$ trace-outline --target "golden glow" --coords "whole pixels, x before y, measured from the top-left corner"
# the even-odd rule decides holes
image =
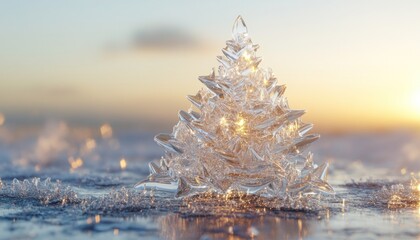
[[[226,192],[225,198],[226,202],[231,196],[232,192],[233,191],[229,190]]]
[[[299,239],[302,239],[303,235],[302,237],[302,231],[303,227],[302,224],[302,220],[300,219],[298,219],[298,229]]]
[[[123,157],[120,161],[120,166],[122,170],[126,169],[127,165],[126,161]]]
[[[307,109],[309,114],[305,116],[305,122],[315,123],[315,132],[329,131],[350,132],[354,130],[374,131],[396,128],[417,127],[420,118],[419,101],[420,85],[412,86],[420,82],[419,60],[420,54],[418,40],[420,29],[412,11],[392,11],[401,7],[395,0],[390,7],[379,9],[372,1],[364,6],[374,14],[360,14],[360,21],[349,21],[347,25],[330,32],[316,31],[308,23],[298,32],[294,32],[293,28],[271,29],[262,16],[258,22],[246,19],[252,25],[250,37],[262,45],[264,65],[272,68],[279,79],[279,84],[288,84],[286,95],[295,109]],[[51,40],[49,36],[56,35],[53,18],[45,21],[34,22],[34,27],[47,30],[38,36],[40,41],[33,42],[30,37],[23,37],[12,29],[19,29],[19,21],[10,21],[11,27],[4,29],[6,38],[0,39],[3,49],[2,66],[11,66],[3,69],[2,76],[9,80],[0,82],[1,108],[7,116],[7,123],[14,120],[16,116],[9,116],[9,110],[18,113],[48,112],[60,119],[69,116],[86,119],[95,117],[94,121],[105,121],[118,118],[122,122],[138,123],[139,119],[149,125],[140,124],[143,130],[158,130],[171,127],[176,117],[172,110],[188,108],[190,104],[184,98],[185,93],[194,93],[203,86],[196,79],[197,72],[188,69],[200,69],[214,65],[213,57],[224,44],[226,36],[219,34],[201,44],[187,44],[178,49],[177,44],[163,47],[141,47],[141,55],[137,48],[130,46],[119,48],[104,48],[99,57],[94,47],[78,48],[71,38],[61,38],[51,42],[54,46],[42,44]],[[308,46],[304,49],[305,57],[295,54],[301,50],[298,42],[304,37],[327,43],[316,47]],[[339,19],[352,19],[352,8],[359,5],[340,0],[337,7],[344,10]],[[325,24],[326,29],[337,26],[337,22],[315,18],[319,11],[312,11],[301,21],[315,20],[319,24]],[[221,32],[230,30],[231,21],[223,23],[212,21],[206,23],[210,28]],[[254,59],[253,49],[244,51],[240,59],[243,63]],[[328,11],[328,7],[318,7],[327,19],[334,19],[334,12]],[[185,31],[195,33],[195,24],[185,20]],[[27,64],[16,63],[14,52],[22,53],[21,59],[27,59]],[[60,65],[62,56],[72,56],[66,60],[73,68],[65,68]],[[276,22],[282,21],[290,16],[275,16],[270,20]],[[80,35],[87,40],[96,39],[94,33]],[[60,54],[53,50],[61,46],[70,46]],[[288,47],[275,47],[286,38]],[[397,37],[387,37],[392,31],[402,33]],[[16,39],[23,40],[22,44],[7,44]],[[148,15],[158,17],[159,11],[149,11]],[[414,0],[408,10],[418,9]],[[126,84],[116,84],[115,79],[123,79]],[[169,82],[174,76],[181,81],[175,83]],[[367,29],[374,29],[375,34],[366,34]],[[166,66],[171,66],[172,71],[161,71]],[[49,68],[48,75],[38,69]],[[32,91],[27,88],[33,85],[37,87]],[[277,1],[273,9],[282,5]],[[116,31],[111,33],[116,36],[122,32]],[[243,3],[249,8],[253,3]],[[179,62],[181,52],[184,60]],[[342,48],[343,42],[349,47]],[[87,19],[95,16],[85,15]],[[392,18],[393,24],[387,24]],[[30,32],[21,32],[30,36]],[[42,10],[36,14],[42,15]],[[340,54],[335,53],[340,48]],[[412,92],[417,87],[417,93]],[[26,47],[24,52],[21,45]]]
[[[420,191],[420,184],[418,184],[417,187],[417,191]]]
[[[238,115],[237,120],[235,123],[236,127],[236,132],[242,135],[246,134],[246,122],[244,118],[240,115]]]
[[[5,120],[5,118],[3,114],[1,112],[0,115],[0,126],[4,124]]]
[[[402,168],[400,171],[402,175],[405,175],[407,173],[407,169],[406,168]]]
[[[247,52],[246,52],[242,54],[242,56],[245,60],[249,62],[251,59],[251,55]]]
[[[288,133],[292,133],[296,131],[298,128],[298,124],[296,122],[292,122],[294,123],[289,124],[287,128]]]
[[[393,194],[388,202],[388,208],[392,208],[401,207],[403,204],[401,200],[401,197],[398,195],[394,194],[394,196]]]
[[[229,125],[228,124],[227,121],[225,117],[221,117],[223,118],[220,118],[220,125],[225,127]]]
[[[82,165],[83,167],[83,160],[80,158],[75,159],[72,157],[71,156],[68,160],[69,163],[72,171],[81,167]]]
[[[245,120],[243,118],[239,118],[241,119],[237,121],[239,122],[236,122],[237,125],[241,127],[245,124]]]
[[[266,79],[263,80],[263,85],[266,86],[268,85],[268,80]]]
[[[117,228],[116,227],[113,231],[114,236],[120,235],[119,234],[119,229]]]
[[[108,124],[103,124],[100,128],[100,132],[102,137],[105,138],[111,138],[113,134],[113,132],[112,127]]]

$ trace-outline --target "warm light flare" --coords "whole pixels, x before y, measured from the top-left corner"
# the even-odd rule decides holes
[[[263,80],[263,85],[266,86],[268,85],[268,80],[266,79]]]
[[[302,224],[302,220],[300,219],[298,219],[298,228],[299,238],[302,239],[303,239],[302,232],[303,228]]]
[[[86,149],[91,150],[95,148],[96,146],[96,141],[93,139],[87,139],[85,144],[86,148]]]
[[[292,122],[294,123],[289,124],[287,128],[287,130],[290,134],[291,133],[295,132],[298,128],[299,127],[297,123],[296,122]]]
[[[242,55],[245,60],[249,62],[251,59],[251,55],[247,52],[246,52]]]
[[[122,170],[126,169],[127,165],[127,163],[125,159],[123,157],[120,161],[120,166]]]
[[[236,122],[235,121],[236,128],[236,132],[240,134],[245,134],[245,123],[246,123],[245,119],[241,116],[239,115]]]
[[[95,215],[95,223],[100,223],[101,219],[101,216],[99,215]]]
[[[111,138],[113,134],[113,132],[112,127],[108,124],[103,124],[100,128],[100,132],[102,137],[105,138]]]
[[[225,117],[222,117],[220,120],[220,125],[225,127],[229,125],[228,124],[227,121]]]
[[[237,123],[237,125],[241,127],[245,124],[245,121],[242,117]]]
[[[82,165],[83,167],[83,160],[80,158],[75,159],[72,157],[71,156],[68,160],[69,163],[72,171],[81,167]]]

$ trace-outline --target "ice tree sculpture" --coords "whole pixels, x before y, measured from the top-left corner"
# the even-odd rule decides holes
[[[136,184],[137,188],[152,188],[176,192],[179,197],[211,192],[221,194],[227,194],[233,191],[248,194],[285,199],[312,197],[320,193],[332,193],[333,189],[326,181],[328,163],[318,166],[312,162],[312,153],[304,154],[309,144],[319,138],[318,134],[307,134],[313,125],[304,123],[299,119],[305,111],[290,109],[284,94],[286,85],[277,85],[277,81],[271,71],[259,68],[261,58],[256,56],[258,45],[252,43],[243,19],[239,16],[235,21],[232,32],[233,39],[226,42],[227,46],[222,49],[223,55],[216,57],[219,63],[218,74],[213,71],[209,76],[200,76],[199,80],[206,86],[196,94],[187,97],[193,105],[189,111],[179,111],[179,123],[174,128],[172,134],[160,134],[155,137],[156,143],[164,148],[165,154],[160,160],[149,163],[150,174],[147,179]]]

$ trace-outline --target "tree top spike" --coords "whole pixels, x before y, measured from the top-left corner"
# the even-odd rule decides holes
[[[239,15],[236,19],[233,25],[232,31],[232,35],[234,39],[238,41],[248,36],[248,30],[246,25],[242,17]]]

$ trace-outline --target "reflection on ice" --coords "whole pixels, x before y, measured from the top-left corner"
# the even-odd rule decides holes
[[[163,239],[251,239],[302,239],[310,235],[313,230],[311,226],[311,220],[307,220],[303,214],[300,217],[299,214],[293,219],[282,218],[273,216],[263,217],[232,216],[212,217],[189,217],[176,214],[168,214],[157,219],[160,229],[160,234]]]
[[[98,183],[93,189],[83,185],[85,190],[49,180],[42,181],[36,178],[28,180],[5,182],[0,192],[1,199],[6,199],[19,209],[23,206],[34,206],[32,211],[12,216],[34,218],[40,211],[47,214],[42,217],[65,219],[80,219],[80,223],[76,224],[64,223],[62,227],[79,230],[83,232],[117,234],[123,237],[131,236],[144,237],[151,233],[156,238],[160,237],[166,239],[223,239],[227,238],[264,239],[322,239],[331,238],[331,234],[345,238],[357,238],[367,234],[372,238],[387,236],[393,236],[392,225],[400,224],[399,215],[403,212],[392,214],[380,214],[387,205],[374,205],[369,197],[381,190],[382,186],[390,186],[382,182],[358,183],[337,187],[339,196],[328,199],[326,211],[294,211],[270,208],[270,202],[266,202],[267,207],[261,207],[264,200],[260,198],[255,198],[248,201],[237,195],[206,197],[202,199],[195,198],[179,200],[168,195],[164,196],[152,190],[136,191],[130,188],[121,187],[102,187]],[[412,216],[405,213],[415,224],[419,220],[416,206],[415,213],[416,221]],[[243,200],[242,208],[232,203]],[[402,190],[397,187],[389,187],[396,193]],[[412,193],[418,196],[419,192],[415,189]],[[405,232],[401,229],[399,234],[404,236]],[[403,204],[408,203],[403,199],[399,199]],[[373,219],[376,224],[371,223],[369,219]],[[392,200],[399,200],[389,195]],[[2,215],[9,214],[4,210]],[[194,200],[197,204],[189,204]],[[385,200],[388,195],[383,195]],[[345,210],[345,214],[340,213]]]

